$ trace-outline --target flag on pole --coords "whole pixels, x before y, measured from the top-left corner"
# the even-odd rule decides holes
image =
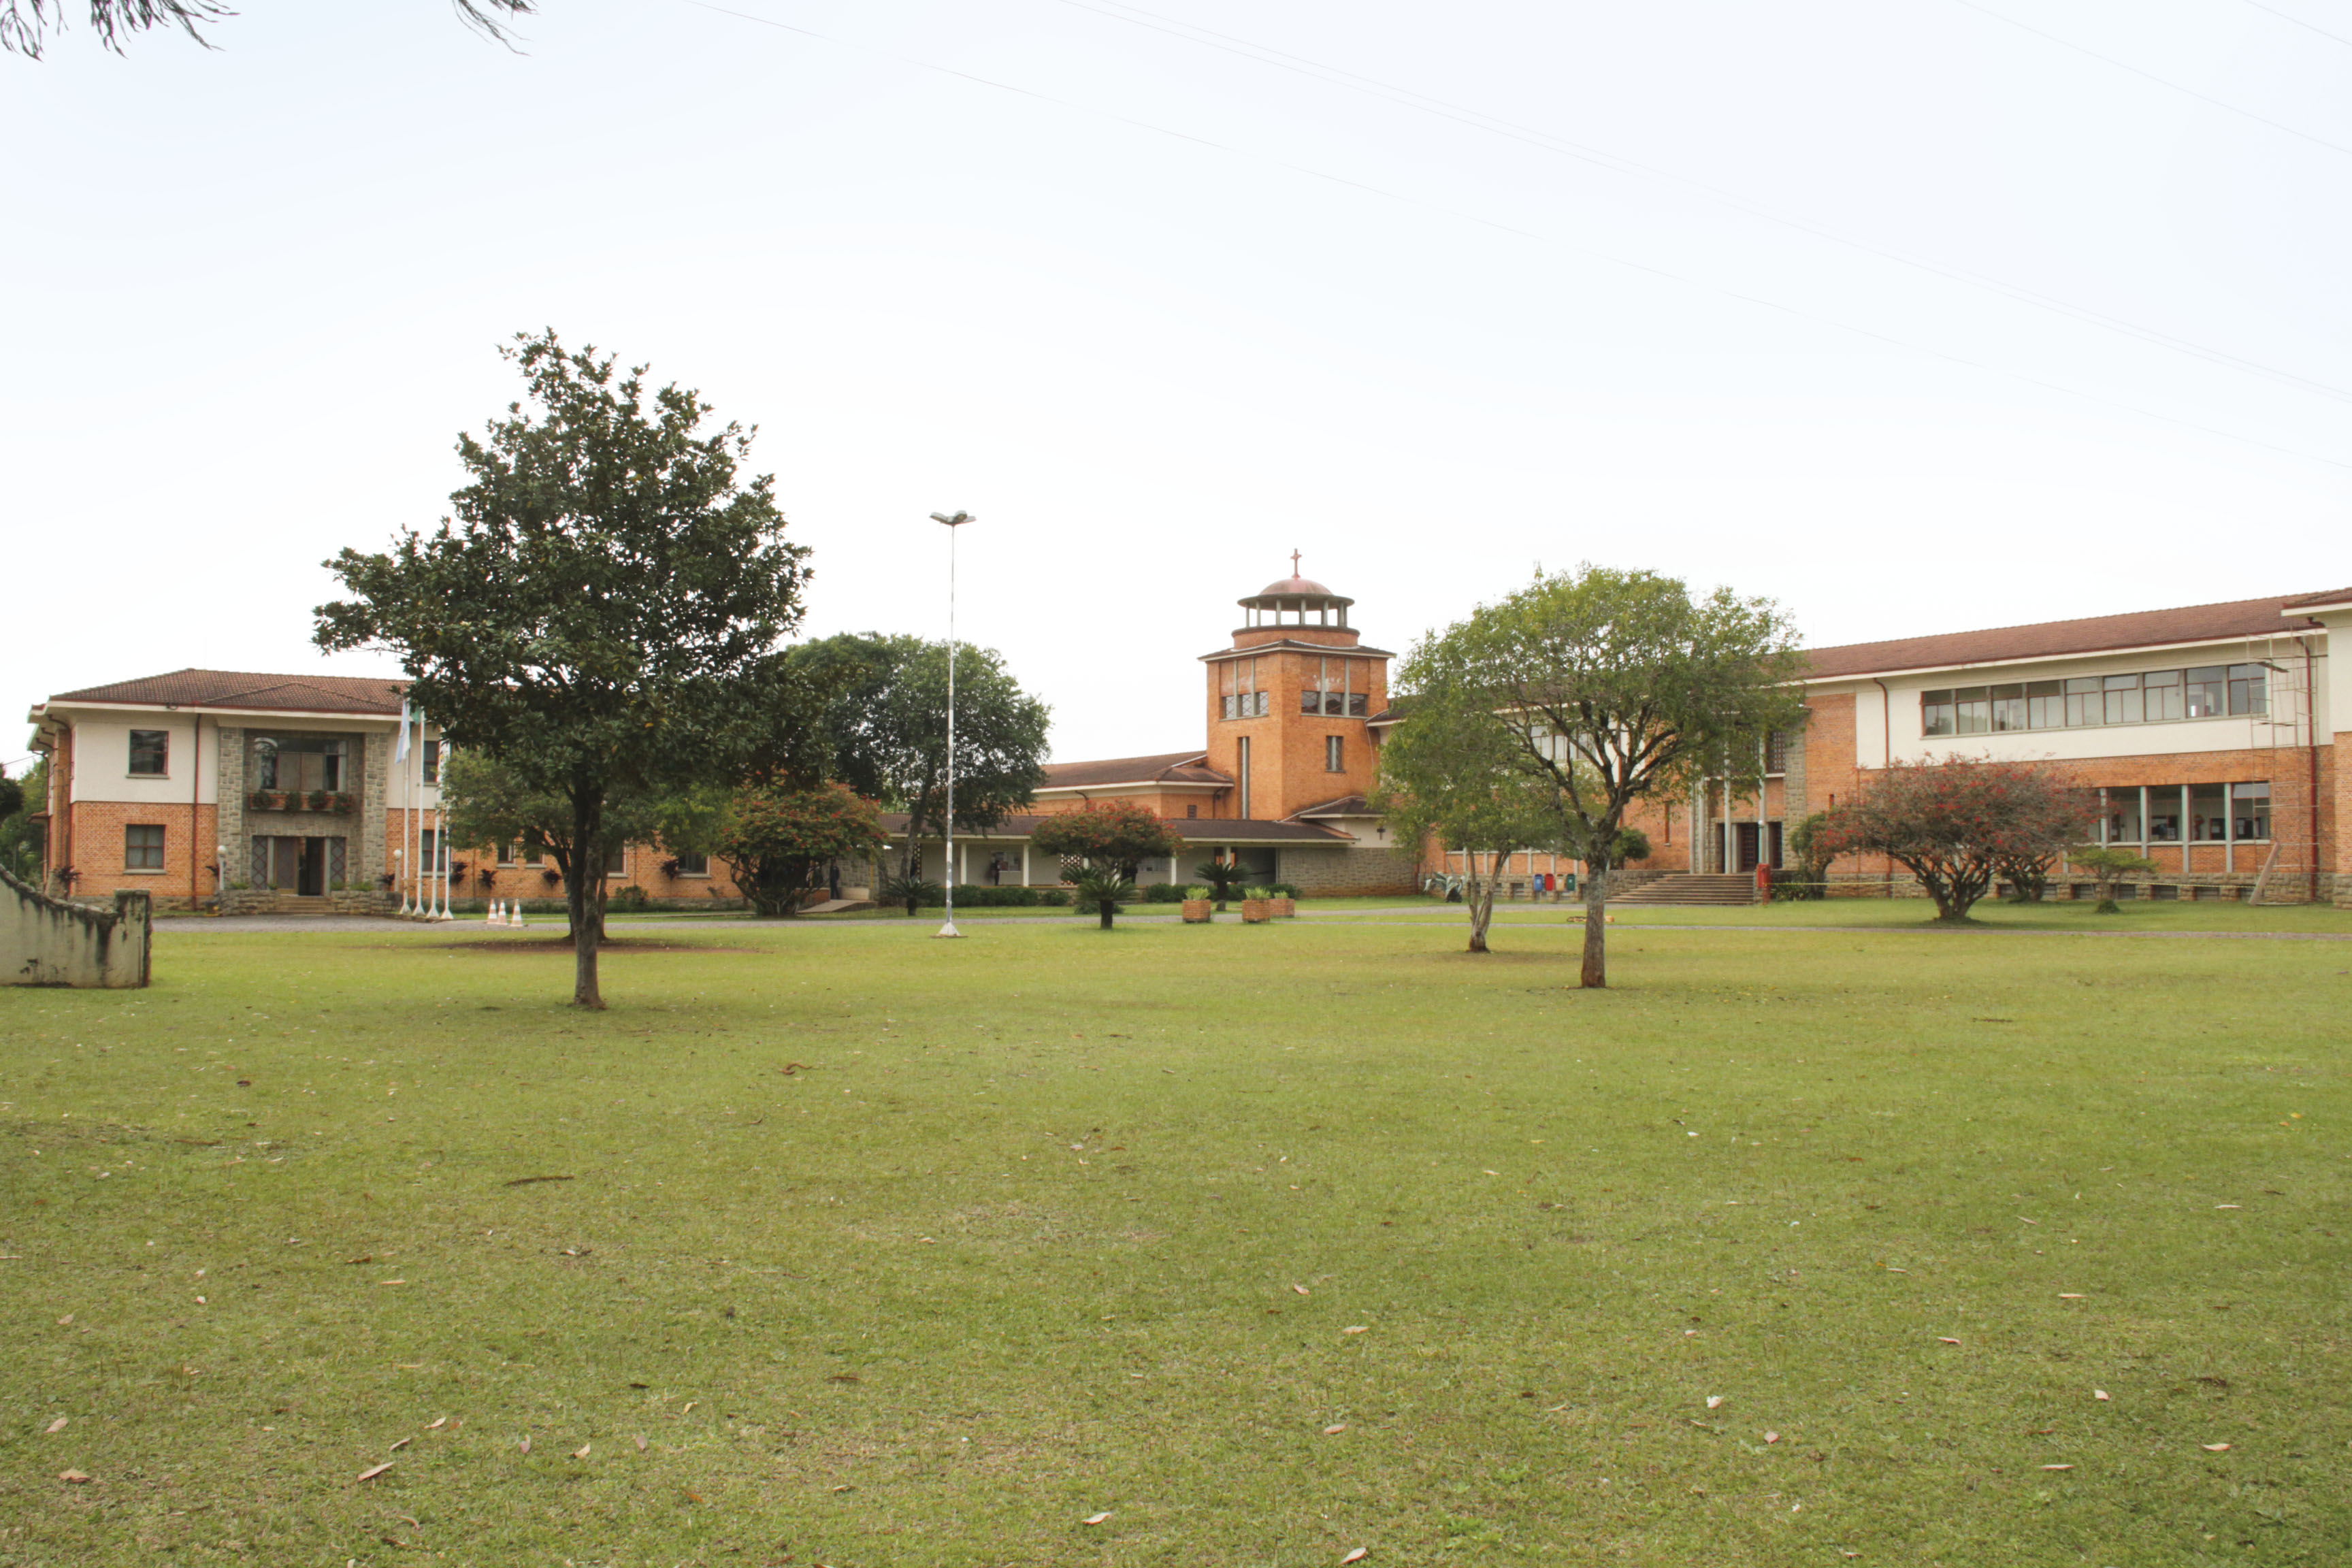
[[[409,755],[410,741],[411,707],[408,699],[404,695],[402,706],[399,735],[396,742],[394,762],[404,763]]]

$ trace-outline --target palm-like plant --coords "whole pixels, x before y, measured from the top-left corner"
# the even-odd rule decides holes
[[[1138,890],[1133,880],[1116,870],[1089,868],[1080,873],[1074,884],[1076,903],[1080,909],[1094,907],[1099,914],[1101,930],[1112,930],[1118,906],[1136,900]]]
[[[1243,884],[1246,872],[1238,863],[1212,858],[1195,868],[1195,877],[1213,889],[1218,912],[1225,911],[1229,899]]]
[[[940,884],[919,877],[896,876],[888,879],[883,883],[881,890],[885,900],[891,902],[903,902],[908,918],[915,917],[921,904],[930,901],[936,895],[943,898],[944,890]]]

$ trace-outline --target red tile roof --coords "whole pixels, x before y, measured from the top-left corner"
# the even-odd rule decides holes
[[[1188,841],[1213,845],[1255,843],[1288,843],[1305,845],[1345,844],[1352,841],[1346,834],[1308,823],[1256,819],[1162,818],[1162,823]],[[976,841],[1027,838],[1039,823],[1050,819],[1045,816],[1022,815],[1004,817],[984,833],[969,826],[958,828],[958,838]],[[906,814],[884,813],[878,818],[886,837],[903,837],[908,819]],[[926,838],[937,839],[936,827]]]
[[[165,674],[84,689],[50,697],[50,704],[102,703],[158,707],[195,707],[340,713],[397,718],[405,680],[328,675],[261,674],[187,668]]]
[[[2288,635],[2319,626],[2307,616],[2289,614],[2295,598],[2273,597],[1842,646],[1805,650],[1809,679],[1822,680],[1899,671],[1929,670],[2185,644]]]
[[[2284,602],[2288,609],[2352,602],[2352,586],[2319,593],[2294,596]]]
[[[1228,785],[1234,782],[1227,775],[1203,764],[1204,752],[1198,750],[1135,757],[1046,764],[1046,791],[1145,783],[1167,783]]]

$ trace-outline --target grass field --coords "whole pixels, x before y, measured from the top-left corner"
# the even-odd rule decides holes
[[[163,931],[147,993],[1,991],[0,1563],[1451,1563],[2341,1564],[2352,1549],[2346,1029],[2352,942],[2056,939],[2035,928],[2352,934],[2333,913],[2155,905],[2109,922],[1991,910],[1981,931],[1833,930],[1814,910],[1626,914],[1607,994],[1573,991],[1576,930],[1549,910],[1499,915],[1496,955],[1466,957],[1446,911],[1361,906],[1275,927],[974,920],[961,944],[928,941],[931,921],[616,923],[603,1016],[568,1011],[568,956],[542,933]],[[1838,910],[1915,928],[1924,906]]]

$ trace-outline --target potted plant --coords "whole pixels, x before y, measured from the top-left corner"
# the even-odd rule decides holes
[[[1212,889],[1205,886],[1189,886],[1184,889],[1185,895],[1181,906],[1182,922],[1187,923],[1212,923],[1213,908]]]
[[[331,809],[338,814],[350,814],[354,808],[355,803],[354,796],[347,792],[337,792],[331,795]]]
[[[1211,889],[1218,910],[1223,910],[1236,889],[1240,887],[1245,873],[1237,862],[1215,857],[1195,867],[1195,876]]]
[[[327,812],[332,808],[333,797],[331,793],[323,790],[308,791],[302,797],[300,803],[303,808],[314,812]]]
[[[1261,887],[1250,887],[1243,889],[1242,913],[1244,923],[1267,923],[1273,917],[1271,889]]]
[[[1295,886],[1285,883],[1276,883],[1270,888],[1273,917],[1276,919],[1295,918],[1297,892]]]
[[[247,798],[247,805],[249,809],[257,811],[267,811],[276,809],[272,795],[268,791],[256,790],[249,793]]]

